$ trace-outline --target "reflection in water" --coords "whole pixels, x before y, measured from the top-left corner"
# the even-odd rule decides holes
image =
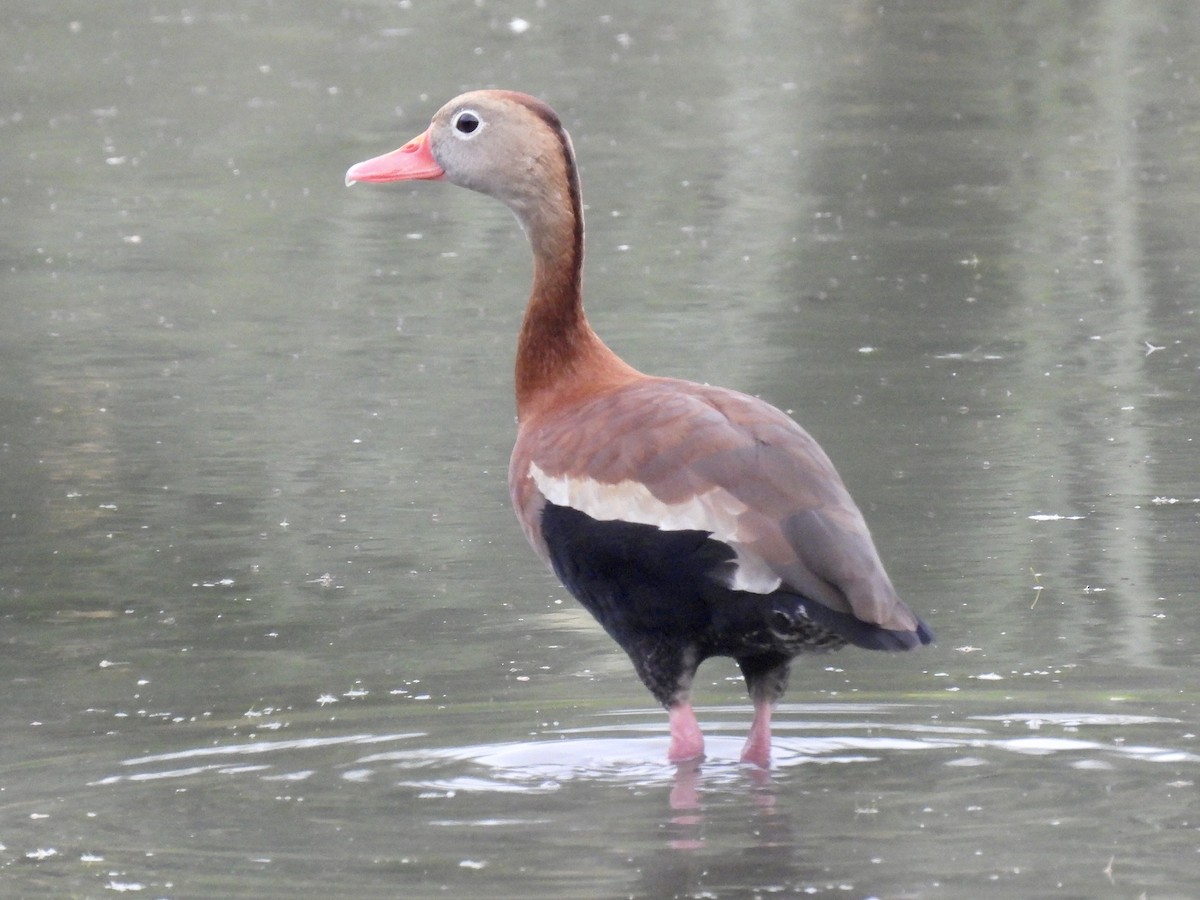
[[[656,710],[624,711],[582,727],[548,729],[532,740],[429,747],[436,730],[385,734],[355,733],[198,746],[125,759],[120,770],[90,781],[91,788],[135,793],[122,802],[155,803],[185,790],[210,795],[223,784],[242,783],[242,795],[324,809],[331,791],[355,807],[381,802],[403,823],[420,810],[420,831],[400,830],[392,852],[404,861],[405,878],[451,879],[452,869],[502,875],[513,841],[526,848],[531,864],[561,865],[560,853],[600,860],[612,858],[629,870],[629,890],[638,896],[686,896],[740,886],[766,891],[872,891],[872,870],[913,871],[898,879],[919,884],[921,866],[938,853],[972,859],[979,826],[992,819],[1011,822],[1027,816],[1031,828],[1053,828],[1073,815],[1071,794],[1088,795],[1104,782],[1117,790],[1147,778],[1183,788],[1177,769],[1200,762],[1186,734],[1181,718],[1089,710],[1035,712],[1016,708],[941,720],[938,706],[877,704],[786,704],[780,709],[776,764],[770,772],[737,762],[742,741],[736,730],[741,708],[705,709],[711,756],[704,762],[673,766],[662,761],[666,736]],[[1014,756],[1031,778],[1056,783],[1055,798],[1002,789],[995,774],[1012,770]],[[827,857],[833,845],[855,862]]]
[[[16,784],[5,791],[11,807],[35,814],[26,830],[6,832],[5,841],[61,875],[86,880],[101,863],[114,883],[163,888],[183,871],[210,871],[215,861],[235,859],[236,877],[266,898],[335,883],[323,866],[332,852],[380,897],[402,885],[411,897],[474,890],[476,872],[501,892],[580,898],[600,895],[691,896],[741,890],[891,895],[923,892],[936,878],[977,885],[981,865],[996,879],[1012,881],[1012,897],[1035,897],[1047,878],[1078,880],[1100,871],[1113,855],[1117,882],[1148,839],[1186,846],[1195,829],[1185,823],[1193,770],[1200,758],[1185,716],[1144,714],[1095,706],[1053,710],[1007,705],[951,716],[941,704],[828,703],[783,705],[774,766],[770,772],[739,763],[743,707],[703,709],[711,756],[704,762],[674,767],[662,761],[667,736],[657,710],[629,710],[594,717],[574,727],[545,727],[529,739],[435,745],[456,722],[433,710],[419,728],[396,733],[349,726],[343,734],[289,720],[235,741],[218,739],[126,757],[115,767],[59,787],[71,799],[65,816],[42,803],[20,804]],[[1105,808],[1134,802],[1154,833],[1125,835],[1119,847],[1104,840]],[[994,847],[995,829],[1023,829],[1020,866]],[[147,811],[117,834],[109,830],[120,809]],[[187,850],[146,856],[131,850],[150,841]],[[190,728],[147,724],[177,738]],[[1098,863],[1088,853],[1098,845],[1106,849]],[[228,885],[195,892],[226,895]]]

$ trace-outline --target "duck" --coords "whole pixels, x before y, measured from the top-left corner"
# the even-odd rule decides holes
[[[584,218],[579,175],[571,139],[558,115],[541,99],[510,90],[475,90],[456,97],[435,113],[428,128],[398,149],[355,164],[346,172],[345,184],[440,180],[489,195],[508,206],[525,232],[532,252],[532,284],[516,344],[514,385],[518,428],[507,477],[513,506],[531,548],[628,656],[639,679],[668,713],[668,760],[677,765],[704,759],[704,738],[692,699],[697,669],[708,657],[732,657],[741,671],[754,711],[740,761],[762,769],[771,767],[772,713],[786,689],[793,659],[802,653],[854,647],[887,651],[911,650],[934,641],[933,630],[900,598],[882,563],[864,518],[823,448],[793,418],[760,398],[730,389],[643,373],[620,358],[591,328],[583,307]]]

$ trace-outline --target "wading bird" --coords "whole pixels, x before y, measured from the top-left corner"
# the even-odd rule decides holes
[[[579,179],[571,142],[557,115],[539,99],[506,90],[463,93],[439,110],[426,131],[397,150],[352,166],[346,183],[441,179],[493,196],[514,211],[533,247],[533,283],[517,345],[515,387],[519,429],[509,471],[510,496],[530,544],[570,591],[627,653],[642,681],[669,712],[671,761],[702,758],[704,742],[691,702],[691,685],[700,662],[713,655],[735,658],[754,704],[754,717],[741,759],[756,766],[769,766],[772,707],[785,690],[792,658],[805,650],[833,649],[848,644],[871,649],[905,650],[933,641],[932,630],[900,600],[878,556],[865,521],[827,456],[813,438],[786,414],[758,399],[735,391],[641,373],[620,359],[591,329],[582,307],[583,219]]]

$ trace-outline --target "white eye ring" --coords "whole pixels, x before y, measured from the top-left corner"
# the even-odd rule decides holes
[[[482,128],[484,124],[478,113],[471,109],[465,109],[455,114],[451,122],[455,136],[464,140],[474,137]]]

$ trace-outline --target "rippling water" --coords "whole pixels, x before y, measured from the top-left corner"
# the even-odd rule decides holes
[[[637,709],[571,716],[578,724],[542,728],[526,739],[440,744],[438,735],[451,727],[506,729],[512,715],[450,712],[423,718],[428,731],[369,732],[357,715],[339,727],[264,713],[253,725],[213,728],[200,744],[104,761],[104,753],[24,768],[33,783],[52,770],[76,772],[50,793],[9,788],[8,810],[29,816],[24,863],[28,882],[187,895],[242,893],[262,896],[349,891],[365,896],[481,889],[536,896],[683,895],[784,891],[803,895],[916,896],[997,891],[1006,896],[1098,893],[1131,880],[1170,887],[1154,858],[1188,851],[1195,834],[1188,821],[1195,736],[1179,718],[1119,712],[1010,712],[952,714],[943,703],[828,703],[783,705],[772,773],[737,764],[745,709],[739,706],[705,708],[703,724],[712,735],[708,762],[674,767],[663,762],[667,738],[659,714]],[[1125,830],[1124,844],[1106,856],[1096,845],[1114,825]]]

